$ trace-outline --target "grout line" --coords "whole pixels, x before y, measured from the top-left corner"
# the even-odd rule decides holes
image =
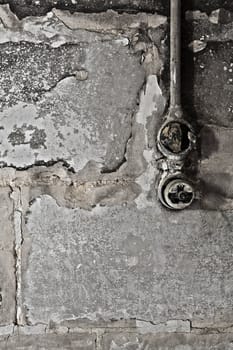
[[[105,329],[101,330],[103,329],[100,330],[98,329],[92,329],[91,332],[96,334],[95,347],[96,350],[102,350],[102,342],[103,334],[105,333]]]
[[[12,324],[8,324],[10,325],[0,326],[0,337],[8,335],[11,336],[20,334],[29,336],[34,335],[57,334],[57,335],[74,334],[80,335],[88,333],[96,336],[95,341],[95,350],[101,350],[101,347],[104,334],[111,334],[128,333],[132,334],[145,335],[149,334],[155,336],[163,334],[164,335],[177,335],[182,334],[186,336],[196,335],[198,336],[228,334],[233,334],[232,325],[225,327],[219,328],[193,327],[190,333],[184,332],[178,332],[174,331],[170,332],[165,330],[156,332],[152,332],[149,330],[146,332],[142,332],[140,328],[128,327],[103,327],[103,328],[87,326],[87,327],[76,329],[70,332],[68,326],[66,332],[58,328],[49,330],[49,333],[47,330],[46,324],[41,324],[29,326],[23,326]],[[200,333],[192,332],[196,330],[202,332]]]
[[[16,289],[16,304],[15,321],[16,325],[23,325],[22,302],[22,292],[21,288],[22,284],[21,258],[22,252],[22,244],[23,240],[22,233],[22,211],[21,190],[18,186],[17,188],[12,188],[11,198],[13,199],[14,203],[14,221],[15,243],[14,247],[15,253],[15,267]]]

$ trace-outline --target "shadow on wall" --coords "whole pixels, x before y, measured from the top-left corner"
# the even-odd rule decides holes
[[[231,197],[230,190],[232,186],[231,176],[227,171],[224,166],[227,157],[223,145],[224,134],[218,134],[218,130],[222,125],[226,126],[230,126],[229,112],[225,117],[220,117],[220,104],[222,109],[226,108],[228,97],[222,94],[222,83],[223,77],[219,80],[217,70],[221,72],[222,67],[219,67],[223,58],[218,53],[219,49],[218,45],[223,45],[219,43],[215,45],[214,43],[208,44],[208,49],[197,53],[191,51],[188,46],[195,38],[194,22],[187,22],[185,19],[185,12],[188,7],[194,9],[197,3],[200,4],[199,9],[208,13],[214,9],[225,6],[226,9],[232,9],[233,2],[227,1],[206,1],[189,0],[182,9],[182,85],[181,89],[182,93],[182,103],[184,110],[191,119],[196,127],[198,138],[198,157],[200,161],[197,177],[200,181],[199,187],[200,191],[200,206],[205,209],[214,210],[227,209],[229,201]],[[230,48],[224,47],[224,52],[230,52]],[[211,111],[210,106],[214,106]],[[215,87],[213,91],[213,84]]]

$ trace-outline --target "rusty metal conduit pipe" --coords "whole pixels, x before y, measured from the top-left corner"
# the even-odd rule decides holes
[[[159,168],[161,172],[161,176],[158,188],[158,196],[163,205],[170,209],[179,210],[189,207],[192,203],[195,197],[194,187],[191,181],[187,179],[184,169],[185,160],[193,149],[195,149],[196,139],[194,130],[192,126],[187,120],[184,115],[181,104],[181,0],[170,0],[170,88],[170,103],[168,112],[160,129],[157,136],[157,147],[164,157],[159,163]]]
[[[171,42],[170,49],[170,109],[176,110],[177,109],[181,109],[181,0],[171,0],[171,5],[170,15],[171,19],[170,26],[170,44]]]

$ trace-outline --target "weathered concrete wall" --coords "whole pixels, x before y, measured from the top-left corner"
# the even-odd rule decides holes
[[[231,3],[223,2],[224,10],[217,10],[219,2],[189,2],[185,4],[182,77],[183,104],[187,112],[198,123],[199,137],[198,187],[201,192],[191,209],[179,213],[166,210],[160,204],[157,197],[157,184],[159,173],[156,162],[161,156],[156,149],[156,135],[166,109],[169,96],[167,35],[168,31],[168,1],[117,1],[113,4],[102,2],[37,1],[4,1],[0,7],[1,84],[0,89],[0,224],[0,349],[46,349],[115,350],[124,349],[229,350],[233,348],[233,317],[232,196],[233,191],[232,174],[232,75],[233,63],[231,58],[232,22]]]

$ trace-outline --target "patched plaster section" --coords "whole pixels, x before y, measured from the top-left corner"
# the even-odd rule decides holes
[[[152,333],[152,334],[157,333],[161,333],[165,332],[170,333],[190,333],[191,331],[191,324],[189,320],[168,320],[167,322],[163,323],[154,324],[150,322],[146,322],[142,320],[136,320],[136,325],[138,329],[138,330],[141,334],[145,334]]]
[[[147,169],[141,176],[137,178],[136,182],[141,186],[142,192],[136,200],[137,208],[142,208],[149,205],[153,205],[154,198],[150,198],[150,193],[151,187],[155,184],[155,180],[158,174],[156,163],[155,155],[156,155],[155,149],[156,145],[155,144],[155,125],[158,125],[165,109],[166,104],[166,100],[162,93],[161,89],[158,83],[158,78],[154,75],[149,76],[144,90],[142,90],[140,98],[140,104],[139,109],[136,115],[136,122],[144,126],[144,136],[145,134],[143,156],[147,163]],[[153,142],[150,146],[150,139],[154,140],[154,144]]]
[[[62,159],[77,171],[81,169],[91,160],[101,164],[106,168],[114,169],[124,156],[125,146],[131,133],[131,120],[135,107],[138,93],[144,80],[144,73],[137,57],[130,54],[126,48],[117,43],[104,42],[93,45],[86,49],[86,59],[83,65],[89,74],[88,79],[81,81],[75,77],[68,77],[59,82],[52,90],[44,93],[37,103],[33,104],[20,101],[14,105],[4,109],[0,114],[1,135],[0,160],[3,165],[12,166],[23,168],[39,162],[47,162]],[[121,60],[121,75],[116,64],[117,59]]]
[[[98,131],[94,130],[94,125],[90,123],[89,128],[84,128],[78,121],[71,126],[67,123],[56,128],[52,120],[47,115],[47,118],[39,118],[37,111],[36,106],[20,102],[16,105],[9,108],[0,114],[2,129],[0,130],[2,143],[0,147],[2,156],[1,159],[2,163],[19,168],[24,168],[38,162],[47,162],[54,160],[64,159],[69,165],[77,170],[81,169],[90,158],[97,162],[101,162],[105,153],[106,147],[106,143],[100,143],[96,144],[99,137]],[[64,81],[57,87],[62,90],[68,88],[69,81]],[[76,113],[68,116],[75,121]],[[42,132],[35,137],[35,130]],[[74,132],[75,126],[78,131],[78,137]],[[69,137],[71,134],[75,136],[73,138]],[[90,145],[93,141],[93,147]],[[57,128],[57,133],[54,132]],[[79,146],[77,150],[77,143]]]
[[[165,30],[166,17],[141,13],[136,15],[124,14],[120,15],[112,11],[99,15],[76,14],[55,10],[43,17],[34,18],[26,18],[20,21],[10,11],[8,5],[2,5],[0,13],[2,24],[0,36],[1,43],[25,41],[20,46],[14,45],[9,49],[17,56],[17,51],[25,53],[25,63],[28,58],[27,53],[33,55],[28,43],[32,43],[44,59],[51,51],[46,52],[46,46],[41,52],[40,43],[47,44],[54,48],[66,44],[74,44],[70,66],[61,66],[64,73],[60,75],[56,72],[59,80],[46,82],[46,72],[40,72],[30,86],[27,73],[22,81],[17,71],[7,70],[7,62],[3,62],[4,74],[2,88],[2,110],[0,114],[0,132],[2,141],[0,145],[0,162],[2,166],[10,166],[22,169],[35,165],[56,162],[61,160],[76,172],[84,168],[90,161],[105,172],[115,172],[121,168],[125,169],[124,163],[129,162],[126,169],[138,176],[145,168],[144,156],[137,164],[133,164],[138,150],[137,141],[142,145],[144,129],[133,118],[136,110],[139,92],[148,74],[161,74],[162,63],[157,49],[152,40],[152,32],[158,28]],[[146,37],[144,45],[139,31],[143,25]],[[24,71],[22,56],[16,70]],[[51,75],[51,67],[47,67],[47,75]],[[25,65],[25,72],[30,71],[30,66]],[[120,71],[117,63],[120,62]]]
[[[72,17],[68,11],[62,11],[57,9],[53,9],[53,12],[57,18],[59,18],[68,28],[73,29],[86,29],[92,31],[105,33],[106,32],[111,33],[115,31],[119,31],[138,28],[139,22],[143,26],[149,28],[157,28],[162,25],[166,25],[166,17],[157,14],[153,15],[144,13],[140,13],[131,15],[127,14],[128,13],[118,14],[111,10],[106,11],[106,13],[99,13],[83,14],[75,13]]]
[[[92,42],[96,41],[96,32],[106,34],[105,40],[109,40],[117,37],[120,38],[136,32],[141,26],[153,29],[166,25],[167,21],[167,17],[156,14],[153,15],[142,13],[136,15],[124,14],[120,15],[116,12],[110,10],[106,12],[98,14],[91,14],[77,13],[72,15],[67,11],[63,11],[55,9],[45,16],[39,17],[28,17],[20,21],[10,10],[9,5],[0,5],[0,17],[1,21],[0,32],[0,43],[24,41],[38,43],[44,42],[54,47],[60,46],[66,43],[80,43],[85,37],[85,42]],[[82,33],[87,30],[89,33]]]
[[[158,171],[156,166],[155,137],[155,126],[160,120],[164,110],[166,101],[158,84],[158,79],[154,74],[148,77],[147,82],[141,93],[138,110],[134,116],[128,119],[130,136],[123,154],[126,160],[116,171],[103,173],[101,164],[96,156],[95,161],[90,162],[86,156],[88,150],[85,146],[85,139],[76,138],[81,152],[76,154],[77,163],[82,170],[74,173],[65,167],[75,166],[67,155],[72,139],[66,133],[69,125],[62,126],[63,121],[62,116],[66,116],[65,123],[69,120],[70,115],[66,114],[66,105],[64,105],[64,112],[60,114],[60,118],[54,118],[55,123],[59,122],[59,132],[66,136],[62,141],[65,145],[57,155],[56,150],[56,139],[54,135],[55,128],[52,122],[53,115],[50,120],[46,118],[38,117],[36,106],[21,103],[22,115],[19,111],[18,106],[11,107],[7,111],[12,113],[5,113],[4,124],[4,128],[0,132],[2,136],[2,145],[11,149],[7,158],[15,166],[20,167],[29,159],[33,164],[33,153],[36,157],[36,166],[32,167],[25,171],[9,168],[2,169],[0,179],[0,185],[8,185],[20,187],[25,186],[32,186],[28,198],[29,202],[39,195],[48,194],[55,198],[59,205],[70,208],[78,207],[89,210],[98,204],[110,206],[136,201],[137,206],[141,208],[152,205],[156,191],[154,184]],[[65,79],[48,94],[53,105],[53,97],[56,93],[61,99],[60,90],[68,89],[67,95],[69,99],[75,87],[63,86],[67,81],[76,82],[74,77]],[[46,142],[38,140],[33,144],[35,131],[46,130]],[[58,156],[66,160],[66,164],[61,159],[55,166],[50,165],[50,159],[47,155],[48,148],[53,153],[55,161]],[[111,148],[113,157],[118,152],[113,143]],[[98,148],[94,148],[94,152],[90,149],[89,157],[93,157]],[[116,125],[116,129],[120,134],[118,141],[122,139],[121,129]],[[13,131],[8,136],[5,132],[6,128]],[[37,165],[48,162],[47,167]],[[72,119],[77,122],[75,114]]]
[[[0,42],[1,44],[9,42],[17,43],[22,41],[34,43],[45,43],[50,45],[55,48],[56,48],[68,42],[73,44],[78,43],[84,39],[82,31],[74,32],[66,27],[51,11],[46,16],[42,17],[28,17],[20,21],[10,10],[9,5],[0,5],[0,17],[1,21],[0,30]],[[91,42],[95,41],[96,37],[95,33],[90,33],[89,35],[85,35],[85,41]]]

